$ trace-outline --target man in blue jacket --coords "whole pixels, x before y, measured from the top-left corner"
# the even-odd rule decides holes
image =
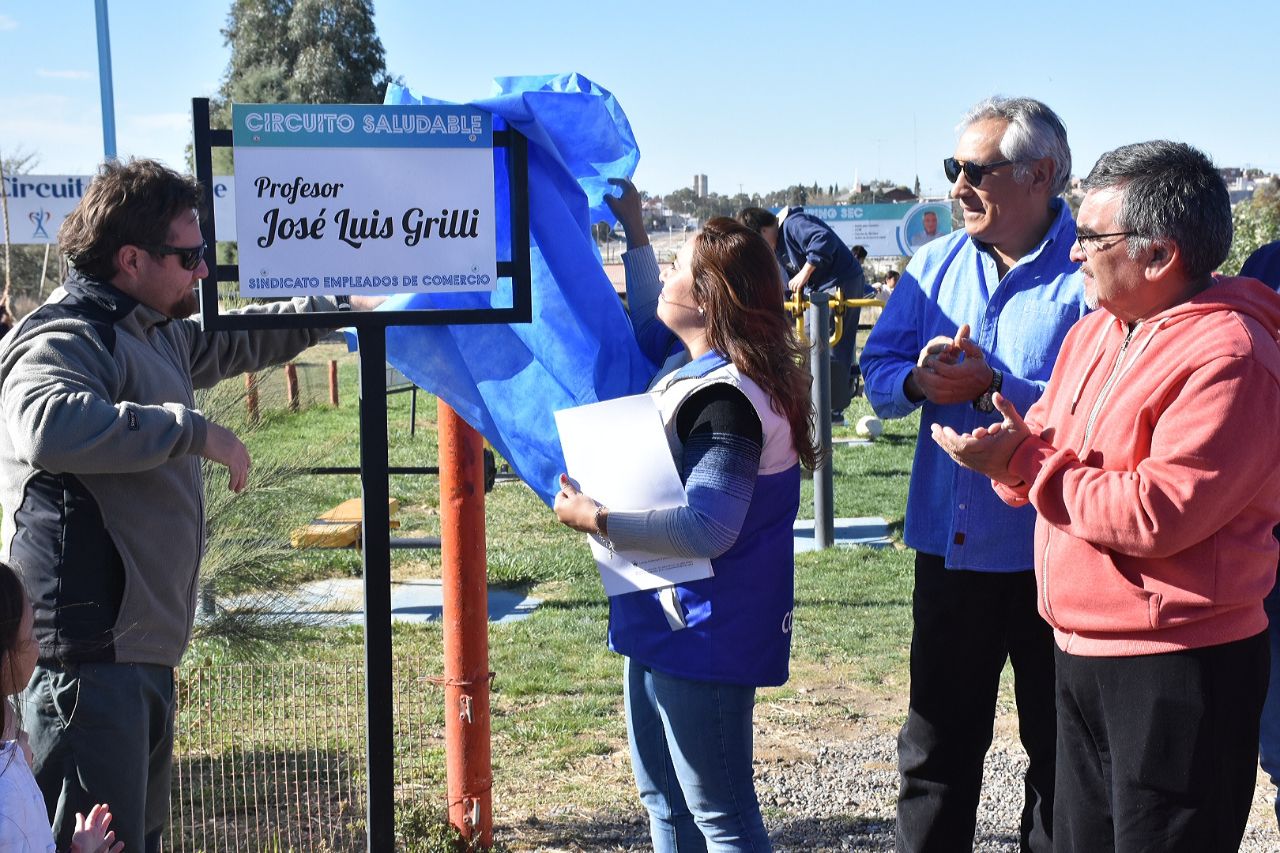
[[[914,255],[867,341],[861,360],[868,398],[881,418],[903,417],[921,407],[921,424],[940,423],[964,432],[993,421],[991,395],[997,391],[1026,408],[1042,394],[1066,331],[1086,312],[1082,280],[1070,255],[1076,234],[1069,208],[1059,196],[1069,181],[1071,161],[1064,125],[1048,107],[1031,99],[991,98],[970,109],[954,153],[943,162],[966,227],[927,243]],[[1022,851],[1051,851],[1056,727],[1052,633],[1038,614],[1033,565],[1034,509],[1011,509],[996,496],[987,478],[954,465],[924,428],[916,446],[903,538],[916,552],[909,710],[899,737],[900,792],[897,813],[898,851],[971,851],[985,754],[991,742],[1000,674],[1008,658],[1013,664],[1020,737],[1030,759],[1020,831]]]
[[[787,286],[792,294],[808,289],[826,292],[837,298],[861,298],[868,295],[865,276],[861,263],[833,230],[822,220],[805,212],[801,206],[785,207],[776,215],[762,208],[750,207],[739,212],[738,220],[764,237],[774,251],[789,280]],[[833,423],[843,424],[843,410],[848,404],[850,383],[856,352],[856,333],[861,309],[846,311],[842,337],[831,350],[831,362]]]
[[[1260,762],[1263,770],[1267,772],[1273,784],[1280,788],[1280,567],[1277,583],[1264,602],[1269,621],[1269,631],[1271,655],[1270,683],[1260,722]],[[1280,290],[1280,241],[1274,241],[1260,247],[1251,254],[1240,269],[1239,276],[1258,279],[1274,289]],[[1275,800],[1276,817],[1280,822],[1280,793]],[[1275,532],[1280,538],[1280,525]]]

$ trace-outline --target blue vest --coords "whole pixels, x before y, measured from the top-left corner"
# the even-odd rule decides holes
[[[788,679],[794,587],[793,526],[799,507],[800,469],[788,421],[772,410],[768,396],[724,358],[710,354],[657,383],[654,393],[674,458],[679,459],[683,448],[674,428],[680,407],[693,393],[714,383],[729,383],[743,392],[752,404],[762,423],[763,447],[755,489],[738,538],[726,553],[711,560],[714,576],[673,586],[686,626],[675,630],[662,605],[663,590],[644,590],[610,598],[609,648],[666,674],[687,679],[758,686],[781,685]]]

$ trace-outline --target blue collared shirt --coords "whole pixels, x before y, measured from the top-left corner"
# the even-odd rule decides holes
[[[999,420],[999,415],[977,412],[970,403],[941,406],[925,401],[915,404],[906,397],[903,385],[926,342],[939,335],[954,336],[961,324],[970,324],[972,340],[982,349],[991,365],[1004,373],[1001,392],[1023,413],[1041,396],[1067,330],[1086,313],[1082,276],[1069,256],[1075,237],[1075,224],[1066,203],[1057,199],[1055,219],[1041,243],[1017,262],[1001,281],[992,255],[962,231],[934,240],[914,255],[868,338],[861,360],[867,396],[880,418],[904,417],[922,404],[921,422],[909,490],[904,539],[915,550],[944,557],[947,568],[1013,572],[1033,568],[1034,508],[1010,508],[997,497],[988,478],[956,464],[930,437],[930,425],[935,422],[963,433]]]

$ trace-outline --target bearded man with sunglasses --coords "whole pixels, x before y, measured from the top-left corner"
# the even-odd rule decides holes
[[[1078,264],[1069,257],[1076,230],[1067,204],[1059,197],[1070,179],[1071,156],[1063,123],[1046,105],[1031,99],[992,98],[974,106],[964,120],[954,156],[943,161],[965,227],[928,243],[915,253],[872,331],[862,356],[867,396],[880,417],[903,417],[920,408],[922,424],[940,422],[966,432],[990,420],[993,394],[998,391],[1028,407],[1041,395],[1066,332],[1086,311]],[[1020,828],[1022,851],[1051,851],[1055,764],[1055,727],[1052,634],[1037,614],[1032,551],[1035,512],[1008,507],[996,497],[987,479],[954,465],[924,430],[916,444],[903,538],[916,552],[908,717],[899,735],[900,788],[897,811],[898,851],[970,851],[973,845],[985,753],[991,744],[1001,670],[1012,661],[1021,740],[1029,758]]]
[[[33,604],[40,659],[22,702],[22,720],[34,753],[34,771],[46,801],[59,849],[68,848],[78,812],[87,814],[93,803],[110,803],[116,837],[130,850],[157,851],[168,814],[172,757],[175,668],[191,635],[204,533],[201,457],[226,466],[232,491],[244,489],[251,458],[236,434],[197,411],[194,393],[225,378],[288,360],[341,323],[317,318],[317,330],[204,332],[196,318],[196,285],[208,272],[197,210],[204,198],[198,183],[153,161],[107,162],[59,231],[60,247],[72,265],[66,282],[0,341],[0,501],[3,505],[3,558],[20,571]],[[309,298],[254,309],[279,312],[335,310],[329,298]],[[352,307],[371,307],[377,301],[355,298]]]

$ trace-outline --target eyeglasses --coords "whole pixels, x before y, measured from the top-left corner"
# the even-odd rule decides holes
[[[1087,254],[1089,250],[1089,244],[1091,243],[1095,252],[1099,249],[1100,243],[1103,239],[1114,237],[1124,237],[1135,236],[1137,232],[1122,231],[1098,234],[1088,233],[1077,233],[1076,241],[1080,246],[1082,251]]]
[[[1016,161],[1002,160],[985,164],[980,164],[972,162],[963,162],[951,156],[943,160],[944,171],[949,182],[955,183],[962,171],[971,186],[976,187],[980,185],[984,175],[1001,166],[1011,164]]]
[[[160,255],[178,255],[181,266],[188,271],[193,271],[199,267],[207,247],[207,243],[203,241],[200,245],[195,247],[178,247],[165,244],[155,245],[139,245],[139,247],[153,254]]]

